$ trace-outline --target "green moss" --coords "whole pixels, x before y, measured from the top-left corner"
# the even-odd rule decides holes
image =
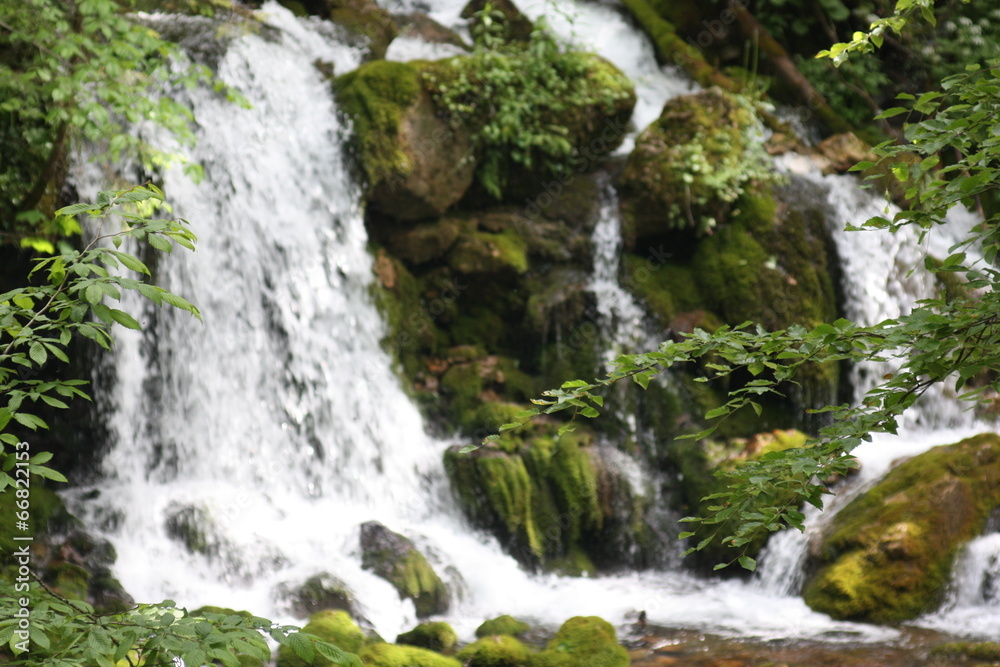
[[[682,314],[697,311],[705,307],[705,301],[701,295],[699,283],[690,267],[677,263],[654,264],[636,254],[626,253],[625,258],[626,279],[624,285],[642,300],[658,320],[661,327],[673,326],[677,317]],[[698,322],[695,326],[712,331],[721,324],[714,316]]]
[[[552,459],[550,474],[556,488],[558,502],[565,515],[573,518],[570,524],[568,537],[570,541],[578,541],[585,530],[598,531],[602,526],[604,517],[598,496],[596,472],[589,451],[584,445],[590,444],[582,434],[566,434],[558,440]]]
[[[585,663],[588,667],[627,667],[630,663],[628,653],[618,642],[614,628],[609,623],[598,617],[575,617],[566,621],[548,644],[545,650],[538,654],[535,664],[539,667],[577,667]]]
[[[410,646],[379,643],[367,647],[359,654],[364,664],[373,667],[462,667],[462,663],[454,658],[444,656],[426,649]]]
[[[358,653],[364,646],[366,640],[363,631],[358,627],[347,613],[341,610],[324,610],[311,615],[309,621],[303,628],[303,632],[312,634],[339,647],[343,650],[352,653]],[[311,664],[315,667],[326,667],[336,664],[318,655],[311,663],[305,661],[286,646],[281,646],[278,652],[277,667],[306,667]]]
[[[544,427],[537,425],[535,432],[521,436],[515,430],[509,440],[500,445],[494,443],[472,455],[463,455],[451,450],[445,456],[446,470],[460,504],[473,523],[496,534],[507,551],[529,567],[541,566],[546,569],[567,574],[597,573],[588,551],[598,538],[612,509],[603,505],[598,490],[598,472],[591,457],[592,433],[582,430],[565,435],[556,442],[550,435],[555,426]]]
[[[448,265],[459,273],[468,275],[483,274],[509,274],[520,275],[528,270],[527,246],[523,238],[511,228],[498,233],[475,231],[463,234],[454,245],[448,255]]]
[[[457,644],[457,635],[452,627],[446,622],[426,622],[420,624],[413,629],[397,636],[396,643],[419,647],[442,653],[451,653]]]
[[[482,637],[461,650],[457,655],[466,667],[528,667],[531,662],[531,655],[527,647],[512,636],[500,635]]]
[[[882,622],[907,620],[934,609],[942,599],[957,550],[967,541],[980,534],[991,511],[1000,505],[1000,436],[986,433],[949,446],[937,447],[896,467],[885,478],[838,513],[820,550],[821,568],[807,581],[803,595],[809,607],[838,618]]]
[[[532,627],[527,623],[518,620],[509,615],[503,615],[483,622],[476,630],[474,635],[479,638],[495,635],[516,636],[524,634]]]
[[[406,110],[416,102],[420,89],[420,70],[412,64],[379,60],[364,65],[334,80],[334,89],[341,108],[352,120],[362,166],[370,185],[386,179],[406,177],[413,171],[413,159],[401,149],[399,140],[400,124]]]
[[[757,124],[754,110],[746,100],[713,88],[697,94],[671,99],[665,106],[659,118],[640,134],[621,177],[622,206],[629,238],[634,239],[660,235],[672,229],[691,229],[704,234],[727,219],[738,197],[758,181],[775,180],[773,169],[755,131]]]

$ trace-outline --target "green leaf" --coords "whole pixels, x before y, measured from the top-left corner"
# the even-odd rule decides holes
[[[284,643],[292,649],[296,655],[307,663],[311,662],[315,654],[314,644],[307,635],[297,632],[287,635]]]
[[[748,556],[741,556],[738,560],[739,564],[745,569],[752,572],[756,570],[757,563],[756,560]]]
[[[122,310],[110,309],[110,317],[116,322],[127,328],[135,330],[141,330],[141,325],[130,315]]]
[[[39,366],[43,366],[46,362],[48,358],[48,354],[44,346],[40,342],[34,341],[29,348],[29,357]]]

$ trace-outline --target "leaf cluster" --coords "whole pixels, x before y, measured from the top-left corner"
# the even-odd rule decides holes
[[[108,304],[121,301],[124,291],[134,291],[158,305],[166,304],[200,317],[198,309],[183,298],[131,276],[149,276],[150,269],[134,255],[120,249],[126,238],[135,239],[163,252],[171,252],[175,243],[193,250],[196,238],[183,219],[149,219],[140,206],[162,201],[163,193],[152,184],[121,191],[101,191],[96,202],[76,204],[59,210],[61,216],[87,215],[97,221],[97,235],[82,251],[71,250],[37,261],[29,277],[35,282],[0,294],[0,492],[14,481],[9,473],[15,465],[14,447],[20,440],[6,429],[13,423],[32,430],[48,426],[30,407],[40,402],[56,408],[68,408],[66,401],[78,397],[87,398],[81,379],[53,380],[38,378],[51,360],[68,363],[67,347],[75,335],[90,339],[106,349],[112,344],[111,327],[116,324],[132,329],[142,328],[132,314]],[[31,473],[58,481],[66,481],[60,473],[43,465],[51,456],[42,452],[31,459]],[[112,211],[122,228],[107,231]]]
[[[67,600],[38,582],[32,582],[26,590],[5,590],[0,602],[0,643],[13,655],[5,665],[37,665],[43,663],[51,667],[117,667],[123,664],[133,667],[173,667],[180,661],[191,667],[213,664],[228,667],[240,667],[242,656],[266,662],[272,657],[267,639],[288,647],[308,664],[317,656],[344,667],[361,667],[358,657],[293,626],[282,626],[267,619],[245,614],[202,613],[196,616],[169,600],[154,604],[141,604],[122,612],[99,614],[86,602]],[[18,615],[23,600],[29,602],[30,620],[27,643],[20,633]]]

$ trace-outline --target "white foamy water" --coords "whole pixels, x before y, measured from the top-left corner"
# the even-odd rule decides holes
[[[95,500],[78,490],[75,505],[88,525],[111,540],[119,553],[115,574],[139,600],[173,599],[184,606],[223,605],[292,620],[275,592],[323,571],[333,573],[355,592],[361,611],[388,640],[417,622],[411,602],[401,602],[389,584],[360,568],[359,524],[375,519],[415,540],[450,585],[457,600],[446,617],[466,639],[481,621],[504,612],[554,626],[571,616],[594,613],[620,625],[634,611],[645,610],[651,623],[743,636],[804,637],[873,641],[895,637],[894,630],[832,621],[811,611],[789,591],[742,582],[699,579],[679,570],[582,579],[527,574],[489,538],[469,529],[449,496],[440,458],[448,443],[427,437],[420,415],[404,393],[379,342],[386,330],[370,298],[371,262],[356,189],[343,165],[343,135],[327,85],[312,65],[318,57],[345,73],[359,64],[358,53],[330,41],[314,22],[300,22],[273,2],[264,8],[277,37],[240,36],[222,59],[220,75],[248,97],[254,109],[240,110],[203,91],[191,93],[200,128],[195,158],[205,162],[207,180],[199,187],[171,171],[165,187],[179,214],[192,221],[200,238],[197,253],[177,252],[160,263],[158,279],[202,308],[205,324],[175,313],[145,311],[146,334],[122,337],[115,353],[118,382],[112,389],[111,425],[117,437]],[[667,97],[687,85],[654,67],[644,89],[642,69],[653,62],[648,42],[606,7],[574,4],[576,40],[593,45],[640,82],[639,128]],[[595,237],[599,261],[591,285],[618,344],[625,346],[638,338],[637,305],[616,283],[620,246],[613,197],[606,197]],[[206,527],[196,554],[168,535],[167,522],[187,508]],[[958,431],[940,431],[898,441],[917,448],[957,441]],[[431,14],[448,25],[461,7],[441,4]],[[873,292],[868,299],[891,305],[892,297]],[[877,456],[886,461],[897,455],[879,444]],[[881,254],[867,261],[879,267],[890,262]],[[636,486],[645,482],[641,471],[632,471]],[[882,465],[866,461],[866,474]],[[970,605],[959,595],[956,609]]]

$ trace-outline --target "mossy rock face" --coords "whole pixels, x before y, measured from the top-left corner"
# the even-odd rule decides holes
[[[345,611],[339,610],[327,610],[315,613],[310,617],[309,621],[303,628],[303,632],[309,633],[335,645],[346,652],[358,654],[365,645],[366,638],[363,632]],[[278,652],[277,667],[306,667],[310,665],[317,667],[328,667],[336,663],[317,655],[310,664],[297,655],[288,646],[281,646]]]
[[[462,208],[477,209],[502,202],[531,205],[536,199],[552,201],[552,190],[567,187],[579,174],[595,171],[602,159],[616,149],[623,141],[636,99],[633,83],[614,65],[596,54],[574,52],[561,54],[551,63],[560,78],[570,87],[566,94],[549,102],[541,101],[529,111],[522,112],[536,132],[545,138],[545,127],[559,127],[559,135],[550,137],[568,143],[575,161],[554,159],[551,154],[535,149],[515,160],[512,154],[525,151],[512,143],[500,144],[479,141],[476,163],[479,178],[462,201]],[[514,84],[507,94],[518,97],[517,85],[534,85],[525,65],[514,56],[491,52],[492,64],[486,65],[476,54],[447,59],[428,64],[424,70],[426,88],[443,108],[446,104],[444,93],[460,81],[476,77],[483,67],[507,68],[520,84]],[[489,99],[472,99],[472,111],[462,110],[455,116],[476,135],[482,130],[484,119],[494,112]],[[484,181],[491,182],[500,193],[488,194]]]
[[[446,612],[449,606],[450,598],[447,588],[431,566],[410,540],[389,530],[380,523],[372,521],[361,525],[362,567],[371,571],[390,582],[397,590],[401,598],[413,600],[419,618]]]
[[[704,233],[727,220],[734,204],[747,186],[770,171],[767,157],[754,132],[757,123],[752,107],[746,102],[718,88],[712,88],[699,93],[674,98],[667,102],[659,118],[640,134],[620,179],[621,204],[627,241],[634,244],[638,240],[659,236],[674,230],[689,230]]]
[[[686,515],[707,516],[708,507],[718,502],[702,500],[707,496],[725,491],[728,485],[727,478],[717,477],[715,473],[721,470],[730,470],[744,463],[757,460],[766,453],[805,446],[807,435],[797,430],[778,430],[758,434],[750,438],[691,440],[676,441],[669,451],[675,466],[679,472],[681,497]],[[711,568],[717,563],[733,559],[733,549],[714,543],[690,556],[703,568]],[[745,546],[747,555],[755,556],[764,545],[762,539]],[[723,534],[730,534],[735,528],[735,524],[727,523],[720,528]]]
[[[517,637],[529,631],[531,627],[528,623],[518,620],[509,615],[503,615],[483,622],[475,631],[475,637],[480,638],[496,635],[500,635]]]
[[[534,664],[538,667],[577,667],[582,664],[591,667],[627,667],[630,663],[628,652],[618,642],[614,627],[606,621],[598,617],[574,617],[565,622],[544,650],[537,655]]]
[[[364,664],[373,667],[463,667],[461,662],[451,657],[444,656],[429,650],[411,646],[381,643],[368,646],[359,654]]]
[[[439,653],[448,654],[453,651],[457,643],[457,635],[452,627],[447,622],[426,622],[420,624],[413,629],[397,636],[396,643],[428,649]]]
[[[809,607],[837,618],[875,622],[893,622],[911,619],[934,609],[941,602],[957,551],[966,542],[982,533],[990,513],[1000,506],[1000,436],[985,433],[948,446],[936,447],[894,468],[885,478],[838,513],[818,549],[817,569],[805,584],[803,595]]]
[[[453,127],[438,116],[429,96],[421,87],[420,66],[409,63],[374,61],[335,79],[334,86],[339,106],[352,120],[359,160],[368,183],[367,200],[374,209],[398,220],[416,220],[438,216],[459,200],[471,183],[475,169],[470,130],[460,127]]]
[[[495,635],[483,637],[462,649],[457,655],[466,667],[529,667],[532,663],[532,655],[528,648],[518,640],[511,636]]]
[[[474,525],[495,534],[506,551],[525,566],[575,575],[596,573],[599,567],[642,564],[647,556],[642,547],[651,547],[642,517],[646,507],[645,501],[636,496],[622,473],[608,466],[593,445],[592,435],[582,430],[553,439],[544,424],[536,424],[533,431],[508,436],[470,454],[461,454],[456,446],[445,453],[445,467],[454,493],[465,514]]]

